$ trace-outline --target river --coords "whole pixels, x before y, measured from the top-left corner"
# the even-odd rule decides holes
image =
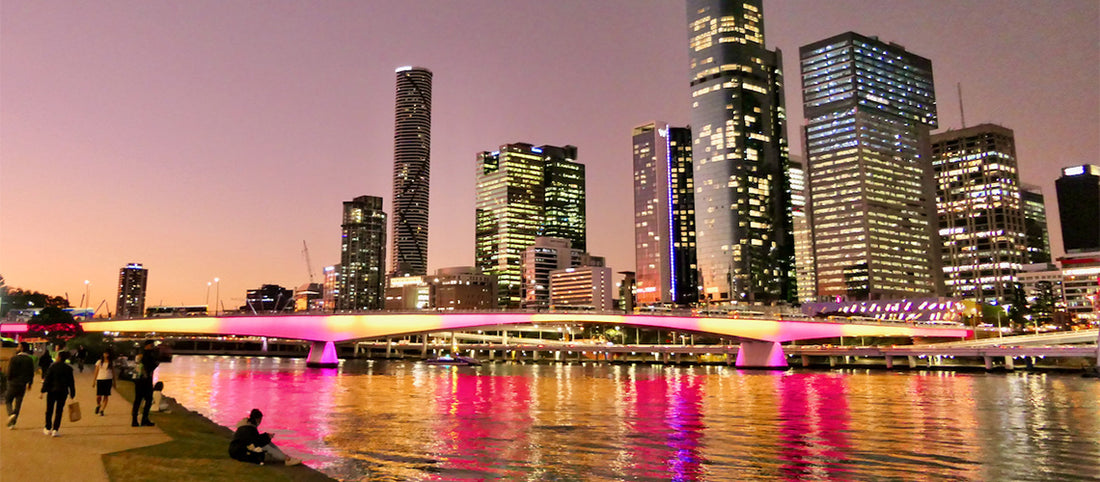
[[[346,361],[337,369],[307,369],[303,360],[256,357],[178,356],[157,371],[168,395],[219,424],[232,427],[254,407],[266,413],[260,430],[275,433],[275,443],[317,469],[341,480],[709,480],[1100,480],[1100,381],[1071,375],[1023,373],[999,374],[911,371],[744,371],[722,366],[491,363],[480,367],[447,367],[400,361]]]

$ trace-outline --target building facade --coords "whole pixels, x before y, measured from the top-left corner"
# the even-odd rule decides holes
[[[385,238],[387,215],[382,211],[383,205],[382,198],[373,196],[360,196],[343,203],[343,214],[340,270],[337,282],[336,311],[353,311],[378,310],[382,308],[384,299],[383,286],[385,275]]]
[[[394,311],[432,310],[437,311],[458,311],[491,310],[496,307],[496,285],[494,277],[483,274],[474,267],[453,267],[438,269],[434,276],[415,276],[396,278],[391,278],[390,285],[386,291],[386,310]]]
[[[938,252],[934,181],[929,144],[929,130],[937,125],[931,61],[906,51],[903,47],[849,32],[800,47],[800,58],[805,126],[803,132],[807,166],[810,222],[816,270],[816,295],[824,299],[874,300],[938,296],[942,290],[941,257],[928,254]]]
[[[520,307],[526,309],[544,309],[549,307],[550,294],[549,285],[551,272],[577,266],[604,266],[605,260],[601,257],[596,257],[577,249],[573,249],[570,240],[562,238],[540,236],[536,238],[534,243],[525,249],[521,258],[522,273],[521,278],[523,289]]]
[[[805,163],[801,156],[790,155],[789,174],[791,190],[792,220],[795,260],[795,275],[797,291],[797,298],[800,303],[816,301],[816,276],[812,236],[807,211],[807,200]]]
[[[522,142],[502,146],[496,151],[479,153],[477,160],[476,195],[475,261],[478,268],[497,279],[498,306],[512,308],[519,307],[522,296],[522,253],[535,242],[535,238],[554,232],[557,237],[568,239],[574,247],[586,246],[586,225],[583,208],[585,196],[584,168],[576,160],[576,147],[534,146]],[[557,206],[550,209],[551,216],[557,218],[547,225],[547,204]],[[581,209],[562,207],[570,202]]]
[[[931,135],[933,164],[937,185],[936,195],[945,289],[948,296],[996,304],[1010,303],[1019,280],[1018,273],[1028,261],[1028,243],[1022,194],[1013,131],[998,125],[984,124]]]
[[[332,312],[336,310],[336,302],[339,291],[340,264],[327,266],[323,270],[323,286],[322,307],[323,311]]]
[[[421,67],[401,67],[396,70],[396,101],[395,110],[392,242],[390,268],[397,276],[426,274],[427,267],[429,207],[432,71]]]
[[[549,278],[549,308],[553,310],[574,310],[608,312],[615,308],[613,296],[614,290],[614,282],[611,268],[604,267],[586,266],[553,271]]]
[[[246,301],[245,305],[240,307],[240,312],[253,314],[289,311],[294,310],[294,291],[274,284],[265,284],[257,289],[247,290],[245,299]]]
[[[1021,190],[1024,219],[1024,225],[1027,241],[1027,264],[1051,263],[1051,255],[1044,196],[1040,188],[1034,185],[1022,184]]]
[[[145,301],[148,277],[148,270],[139,263],[130,263],[120,269],[117,305],[117,317],[125,319],[142,317],[145,313]]]
[[[667,123],[655,121],[633,128],[633,139],[635,255],[636,259],[636,302],[643,305],[660,304],[690,304],[698,301],[698,272],[695,253],[696,240],[691,138],[690,128],[671,127]]]
[[[1066,253],[1091,252],[1100,251],[1100,165],[1086,165],[1063,168],[1062,176],[1055,180],[1064,249]]]
[[[701,292],[704,301],[767,303],[794,300],[792,221],[787,169],[788,156],[781,51],[766,49],[762,0],[687,0],[690,72],[692,144],[697,258]]]

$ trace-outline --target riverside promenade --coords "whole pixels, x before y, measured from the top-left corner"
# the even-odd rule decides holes
[[[66,407],[58,437],[44,436],[45,414],[45,398],[39,398],[41,387],[41,376],[37,374],[34,384],[24,400],[15,430],[6,428],[7,414],[3,418],[5,424],[0,435],[0,481],[66,480],[109,481],[103,458],[105,454],[169,442],[171,438],[158,427],[131,427],[131,403],[114,390],[104,417],[94,413],[96,405],[93,377],[94,366],[86,365],[82,373],[74,368],[76,399],[81,405],[82,419],[77,422],[69,422],[69,412]]]

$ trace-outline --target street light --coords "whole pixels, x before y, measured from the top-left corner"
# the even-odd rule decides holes
[[[85,279],[84,283],[85,285],[86,291],[84,299],[82,299],[82,303],[81,308],[84,308],[86,302],[90,302],[89,295],[90,297],[90,281]]]
[[[205,284],[207,284],[206,296],[205,300],[205,304],[208,309],[209,306],[209,296],[211,287],[213,283],[213,282],[209,281]]]
[[[215,277],[214,279],[216,296],[215,309],[215,316],[217,316],[219,312],[220,298],[220,278]]]

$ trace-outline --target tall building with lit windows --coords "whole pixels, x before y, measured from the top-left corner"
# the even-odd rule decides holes
[[[929,144],[929,131],[937,125],[931,61],[906,51],[902,46],[849,32],[800,47],[803,102],[805,116],[804,137],[808,178],[810,227],[812,231],[817,297],[856,300],[895,299],[939,295],[943,288],[936,229],[935,186]]]
[[[1025,231],[1027,235],[1027,245],[1028,259],[1027,264],[1047,263],[1051,262],[1051,255],[1044,196],[1039,186],[1023,184],[1021,188],[1023,207]]]
[[[790,155],[789,173],[791,192],[792,222],[795,258],[795,276],[797,288],[797,298],[800,303],[817,301],[816,292],[816,274],[815,269],[812,236],[807,215],[806,176],[805,163],[801,156]]]
[[[1085,164],[1063,168],[1062,175],[1055,182],[1056,187],[1064,249],[1066,253],[1089,252],[1100,251],[1100,165]]]
[[[636,304],[641,305],[668,304],[691,304],[698,300],[698,277],[695,253],[696,243],[693,177],[690,128],[670,127],[667,123],[655,121],[633,128],[633,137],[635,249],[636,261],[635,282]]]
[[[937,183],[936,196],[945,288],[948,296],[997,304],[1010,303],[1023,265],[1028,263],[1027,236],[1013,131],[999,125],[984,124],[931,135],[933,164]]]
[[[574,248],[582,249],[586,244],[585,197],[584,166],[576,162],[577,150],[574,146],[534,146],[523,143],[502,145],[498,151],[478,153],[476,170],[475,257],[476,266],[486,274],[497,277],[499,307],[519,307],[522,294],[522,270],[521,261],[524,250],[540,236],[551,236],[568,239]]]
[[[390,268],[395,276],[427,275],[427,261],[429,208],[432,71],[421,67],[401,67],[396,70],[396,96],[395,109],[392,243]]]
[[[382,309],[384,301],[383,287],[385,276],[385,234],[387,226],[387,216],[382,210],[383,204],[382,198],[373,196],[360,196],[343,203],[343,212],[340,273],[336,280],[338,286],[336,290],[336,311],[361,311]]]
[[[119,280],[119,286],[117,302],[117,317],[125,319],[143,317],[145,312],[145,301],[148,276],[148,270],[139,263],[130,263],[120,269]]]
[[[794,299],[793,244],[788,172],[788,152],[781,51],[766,49],[761,0],[687,0],[687,11],[692,108],[691,113],[697,259],[702,301],[765,303]]]

